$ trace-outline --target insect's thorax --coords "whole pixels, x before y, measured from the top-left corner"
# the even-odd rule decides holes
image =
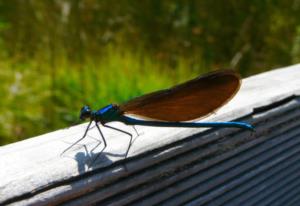
[[[95,112],[95,121],[100,122],[103,124],[109,122],[113,121],[117,121],[122,113],[117,105],[111,104],[102,108]]]

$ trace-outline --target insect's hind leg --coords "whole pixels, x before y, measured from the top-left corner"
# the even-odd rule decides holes
[[[140,137],[140,135],[137,130],[135,126],[136,125],[132,125],[132,126],[135,131],[138,137],[139,135]]]
[[[90,121],[85,131],[83,136],[70,146],[63,151],[60,156],[61,156],[67,151],[75,145],[84,139],[86,136],[92,122],[93,121]]]
[[[120,129],[110,126],[103,124],[103,126],[117,131],[124,133],[130,136],[130,140],[129,145],[125,154],[125,157],[127,157],[128,153],[132,143],[132,139],[133,135],[130,133]]]

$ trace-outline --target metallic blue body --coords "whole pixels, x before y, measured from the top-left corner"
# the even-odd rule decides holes
[[[110,104],[96,111],[91,111],[88,106],[83,107],[81,111],[81,115],[80,116],[82,119],[90,117],[91,119],[104,125],[109,122],[115,121],[119,121],[124,123],[128,125],[143,125],[147,126],[168,127],[195,127],[193,128],[201,127],[205,127],[222,128],[227,127],[240,128],[250,130],[254,130],[254,127],[252,125],[242,122],[172,122],[149,120],[145,120],[137,119],[130,117],[124,115],[124,112],[120,111],[119,107],[116,105]]]
[[[101,109],[97,111],[97,113],[102,114],[102,115],[106,113],[108,111],[114,107],[112,106],[114,105],[110,104]]]
[[[90,119],[90,121],[85,132],[83,136],[73,144],[63,151],[62,154],[69,150],[72,146],[76,144],[86,137],[88,131],[90,127],[92,122],[94,121],[96,122],[95,126],[96,126],[100,134],[104,144],[103,150],[106,148],[107,144],[103,134],[102,133],[98,124],[97,123],[99,122],[105,127],[113,129],[117,131],[122,132],[130,136],[130,143],[125,155],[127,157],[132,140],[132,134],[114,127],[105,124],[114,121],[119,121],[124,123],[128,125],[142,125],[146,126],[167,127],[191,127],[196,128],[200,127],[221,128],[229,128],[227,127],[235,128],[239,128],[253,131],[254,127],[249,124],[241,122],[172,122],[148,120],[144,120],[136,119],[131,117],[125,116],[123,111],[121,111],[117,105],[110,104],[96,111],[93,111],[87,106],[82,107],[80,114],[80,119],[84,120],[88,118]],[[92,162],[93,163],[101,153],[100,152]]]
[[[118,121],[122,122],[129,125],[141,125],[150,126],[169,127],[195,127],[193,128],[201,127],[205,127],[222,128],[227,127],[240,128],[249,130],[253,131],[254,129],[255,128],[251,125],[243,122],[173,122],[153,121],[147,121],[135,119],[127,116],[122,116]]]

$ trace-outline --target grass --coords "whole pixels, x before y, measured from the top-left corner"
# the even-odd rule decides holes
[[[111,47],[106,47],[104,55],[91,59],[85,58],[85,63],[73,63],[63,56],[58,59],[50,61],[43,61],[42,58],[33,58],[29,60],[21,62],[10,59],[3,59],[0,64],[0,97],[2,100],[0,104],[0,144],[6,144],[33,136],[69,126],[78,123],[78,113],[82,105],[87,104],[96,109],[111,103],[120,103],[139,95],[156,90],[168,87],[196,76],[207,71],[200,60],[193,58],[186,59],[182,57],[176,59],[176,63],[171,66],[165,61],[160,61],[156,58],[147,56],[144,51],[128,51]]]

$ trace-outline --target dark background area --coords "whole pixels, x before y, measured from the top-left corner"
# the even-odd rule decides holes
[[[232,68],[240,72],[243,77],[280,67],[300,62],[300,1],[257,0],[249,1],[231,0],[221,1],[211,0],[169,1],[151,0],[139,1],[135,0],[119,1],[97,0],[49,0],[45,1],[33,0],[0,0],[0,144],[5,144],[78,123],[78,111],[82,105],[88,104],[95,108],[99,108],[113,102],[121,103],[135,96],[174,85],[209,71],[226,68]]]

